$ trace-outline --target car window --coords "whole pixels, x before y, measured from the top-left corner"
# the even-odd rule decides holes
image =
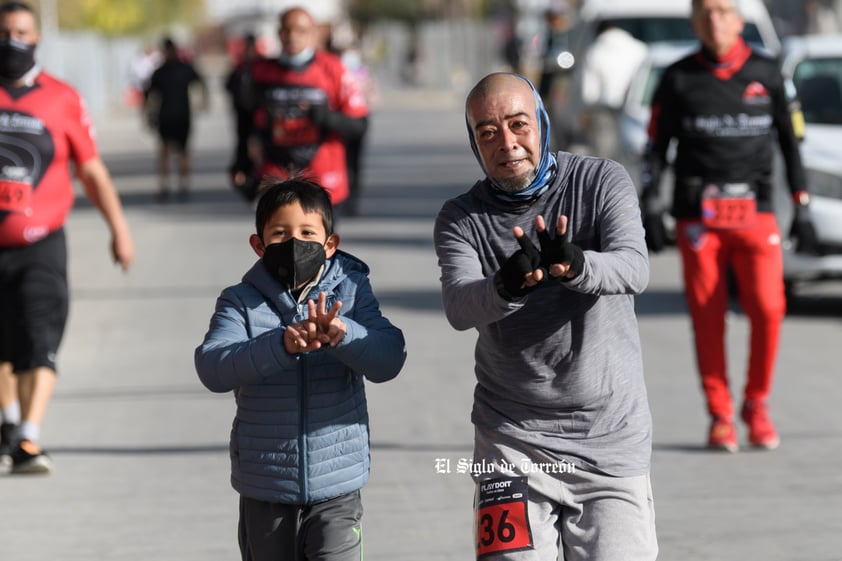
[[[623,29],[639,40],[648,43],[664,41],[672,41],[691,40],[695,39],[693,31],[687,18],[644,18],[624,18],[612,20],[619,27]]]
[[[643,93],[641,99],[641,105],[645,107],[651,106],[653,96],[658,85],[662,74],[664,73],[665,67],[659,66],[652,66],[649,71]]]
[[[697,40],[687,17],[667,18],[635,17],[611,19],[617,26],[623,29],[636,38],[648,44],[665,41],[693,41]],[[763,45],[758,28],[754,23],[745,22],[743,36],[747,42],[756,45]]]
[[[801,104],[802,112],[806,123],[827,124],[842,124],[842,58],[816,58],[805,60],[798,64],[793,75],[793,79]]]

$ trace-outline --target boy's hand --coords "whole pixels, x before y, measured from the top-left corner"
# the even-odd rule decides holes
[[[347,330],[346,324],[338,317],[338,313],[342,306],[340,301],[335,302],[330,310],[326,310],[326,293],[320,292],[318,301],[308,300],[308,319],[286,328],[283,341],[286,351],[290,354],[304,353],[319,349],[326,344],[334,347],[340,343],[345,337]]]
[[[318,329],[316,323],[307,319],[297,324],[289,326],[284,331],[283,342],[285,349],[289,354],[306,353],[320,348],[322,344],[318,336]]]
[[[311,300],[308,301],[308,313],[310,318],[315,318],[318,332],[318,339],[323,343],[334,347],[344,339],[347,331],[347,325],[337,316],[342,306],[341,301],[335,302],[330,310],[326,310],[326,293],[320,292],[317,303],[315,303]]]

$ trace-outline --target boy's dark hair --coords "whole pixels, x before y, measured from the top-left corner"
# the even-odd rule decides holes
[[[313,181],[300,178],[288,179],[290,180],[271,181],[261,186],[260,191],[262,192],[256,208],[256,227],[258,236],[262,238],[264,226],[278,208],[298,202],[306,213],[317,212],[321,215],[324,227],[328,236],[333,233],[333,207],[327,190]]]

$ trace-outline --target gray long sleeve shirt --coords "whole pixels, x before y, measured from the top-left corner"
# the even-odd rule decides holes
[[[558,152],[559,171],[551,188],[530,205],[512,205],[497,200],[486,180],[476,183],[470,191],[445,203],[436,219],[434,239],[440,267],[444,308],[449,322],[457,330],[475,329],[479,332],[475,350],[477,384],[471,422],[484,429],[505,433],[559,460],[566,460],[583,469],[615,476],[633,476],[649,472],[651,453],[651,419],[644,380],[641,349],[633,297],[644,290],[649,280],[649,266],[637,194],[626,171],[616,162]],[[510,302],[498,295],[492,278],[503,262],[519,248],[511,229],[520,225],[538,248],[534,217],[542,214],[554,238],[559,215],[568,216],[567,238],[585,251],[584,272],[566,283],[551,277],[527,295]]]

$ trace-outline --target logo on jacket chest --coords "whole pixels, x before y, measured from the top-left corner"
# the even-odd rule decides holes
[[[751,81],[746,87],[743,92],[742,97],[743,102],[747,105],[753,106],[762,105],[766,105],[770,103],[770,94],[766,87],[758,81]]]

